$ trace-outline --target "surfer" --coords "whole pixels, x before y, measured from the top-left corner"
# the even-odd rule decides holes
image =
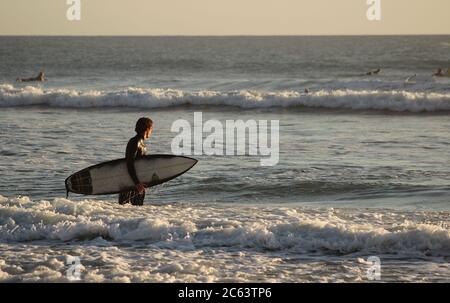
[[[381,71],[381,70],[379,67],[378,69],[371,71],[367,72],[366,74],[367,76],[376,75],[380,73]]]
[[[146,147],[143,141],[149,138],[152,132],[153,128],[153,122],[150,118],[142,117],[136,123],[135,130],[137,134],[132,138],[128,142],[125,155],[127,166],[128,172],[133,181],[136,186],[135,189],[127,192],[119,193],[119,204],[124,205],[122,204],[130,203],[133,205],[143,205],[144,200],[145,196],[145,184],[139,181],[137,177],[135,167],[134,165],[135,159],[144,156],[146,152]]]
[[[17,78],[16,81],[19,82],[31,82],[36,81],[41,82],[46,81],[46,79],[44,73],[45,72],[40,71],[38,75],[38,76],[31,78]]]
[[[411,76],[406,79],[404,83],[407,84],[407,83],[411,83],[413,79],[417,77],[417,74],[415,74]]]
[[[442,68],[438,68],[437,72],[434,74],[433,75],[433,76],[438,77],[443,77],[445,76],[444,72]]]

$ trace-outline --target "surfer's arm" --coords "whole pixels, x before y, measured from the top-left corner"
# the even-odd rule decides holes
[[[130,140],[127,145],[126,152],[126,160],[128,172],[130,176],[135,184],[136,185],[140,184],[140,182],[138,178],[137,177],[135,168],[134,164],[138,146],[137,147],[138,141],[134,138],[130,139]]]

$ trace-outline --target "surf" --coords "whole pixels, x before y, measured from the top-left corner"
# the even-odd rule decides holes
[[[424,112],[443,112],[450,111],[450,92],[419,92],[404,90],[378,90],[324,89],[306,93],[302,91],[257,91],[253,90],[223,91],[202,90],[193,92],[176,89],[148,88],[136,88],[132,87],[118,90],[96,90],[84,91],[69,89],[57,89],[28,86],[22,88],[3,83],[0,87],[0,107],[21,107],[37,105],[64,108],[113,108],[118,107],[141,108],[167,108],[187,105],[194,106],[229,106],[247,109],[274,108],[289,108],[296,107],[357,110],[370,110],[419,113]]]
[[[179,203],[163,205],[145,205],[138,214],[132,206],[120,206],[111,201],[86,199],[81,201],[58,198],[51,200],[33,200],[29,197],[8,197],[0,196],[0,242],[13,243],[30,242],[38,240],[62,242],[102,240],[111,243],[139,242],[152,243],[157,246],[172,245],[176,247],[192,246],[197,247],[232,247],[255,251],[265,250],[297,253],[320,252],[337,255],[359,253],[396,254],[437,257],[446,255],[450,249],[450,232],[447,220],[449,212],[418,212],[381,209],[367,210],[362,214],[359,209],[259,207],[243,207],[201,203],[194,206],[188,203]]]

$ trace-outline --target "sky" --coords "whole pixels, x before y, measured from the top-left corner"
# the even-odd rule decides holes
[[[0,35],[391,35],[450,34],[450,0],[125,0],[79,0],[81,5],[80,21],[69,21],[66,16],[69,6],[66,0],[0,0]],[[381,1],[381,21],[369,21],[366,14],[369,7],[366,1]]]

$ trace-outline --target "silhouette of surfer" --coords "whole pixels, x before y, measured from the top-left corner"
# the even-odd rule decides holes
[[[146,147],[143,141],[149,138],[152,132],[153,128],[153,122],[150,118],[142,117],[136,123],[135,130],[137,134],[132,138],[129,141],[127,145],[125,155],[127,166],[128,172],[136,187],[132,190],[125,192],[119,194],[118,202],[122,205],[128,203],[132,203],[130,204],[142,206],[144,201],[145,195],[145,183],[140,182],[136,174],[136,170],[134,164],[135,160],[145,155],[146,151]]]
[[[442,68],[438,68],[437,72],[433,74],[433,76],[438,77],[444,77],[445,75],[445,74]]]
[[[411,76],[406,79],[404,83],[406,84],[414,82],[412,80],[417,77],[417,74],[415,74]]]
[[[378,69],[371,71],[368,72],[364,75],[370,76],[379,74],[381,71],[381,70],[379,67]]]
[[[16,81],[19,82],[35,82],[33,81],[41,82],[46,81],[45,75],[43,71],[40,71],[38,75],[38,76],[30,78],[17,78]]]

